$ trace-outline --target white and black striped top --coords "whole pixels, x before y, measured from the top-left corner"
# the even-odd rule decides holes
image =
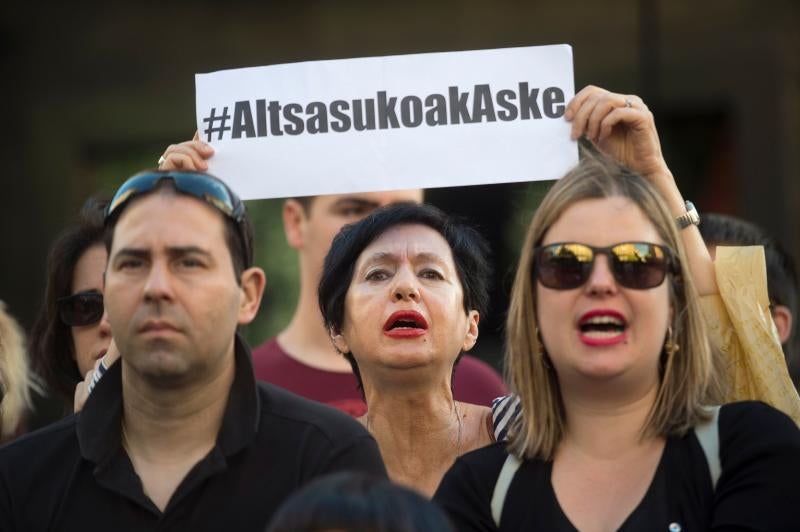
[[[520,414],[521,408],[521,404],[518,396],[514,395],[509,395],[497,398],[492,401],[492,407],[493,431],[496,441],[506,441],[508,434],[508,430],[512,423]]]

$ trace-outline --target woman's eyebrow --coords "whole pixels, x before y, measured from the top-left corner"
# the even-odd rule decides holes
[[[430,262],[445,266],[447,265],[447,261],[441,256],[433,252],[420,252],[414,256],[414,262]]]
[[[400,259],[398,257],[395,253],[378,251],[365,258],[362,264],[365,266],[377,263],[396,262]]]
[[[395,262],[400,260],[397,254],[389,252],[378,251],[365,258],[362,265],[367,265],[376,263]],[[431,262],[443,265],[447,265],[447,261],[440,255],[436,253],[423,251],[416,254],[412,257],[412,262]]]

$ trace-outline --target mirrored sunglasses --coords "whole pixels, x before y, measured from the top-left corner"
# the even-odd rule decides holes
[[[596,247],[574,242],[561,242],[534,248],[534,259],[533,276],[545,287],[558,290],[576,289],[586,283],[590,276],[597,255],[602,254],[608,256],[610,269],[616,282],[621,286],[632,289],[649,289],[659,286],[665,279],[667,272],[678,272],[673,252],[668,248],[658,244],[643,242],[625,242],[606,247]]]

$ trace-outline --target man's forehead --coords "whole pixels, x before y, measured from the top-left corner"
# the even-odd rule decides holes
[[[198,199],[180,194],[156,193],[134,199],[121,214],[114,228],[114,248],[123,243],[127,245],[139,241],[145,241],[155,239],[172,241],[179,245],[196,244],[195,240],[212,241],[217,236],[224,239],[224,215],[211,206]]]

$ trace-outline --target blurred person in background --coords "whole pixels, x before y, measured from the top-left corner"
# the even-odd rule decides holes
[[[718,246],[763,246],[766,264],[767,286],[771,314],[791,374],[796,386],[800,384],[800,366],[797,329],[798,305],[798,279],[794,261],[781,244],[760,227],[752,223],[736,217],[717,213],[705,213],[702,218],[699,228],[713,258]]]
[[[25,416],[31,407],[31,390],[40,388],[33,375],[29,371],[24,334],[18,323],[7,313],[4,302],[0,301],[0,444],[9,441],[16,435],[24,431]]]
[[[78,222],[64,230],[54,243],[48,255],[45,293],[43,301],[31,333],[31,355],[33,367],[51,390],[57,392],[64,405],[64,413],[72,412],[76,386],[106,353],[112,343],[111,329],[104,310],[103,291],[103,279],[107,258],[104,242],[103,212],[106,202],[91,198],[87,201],[80,212]]]
[[[334,237],[344,225],[358,221],[379,207],[399,203],[419,203],[423,201],[423,190],[416,189],[385,192],[358,193],[291,198],[284,201],[282,215],[285,234],[289,246],[297,251],[300,274],[300,291],[296,308],[288,326],[275,337],[268,340],[253,351],[255,371],[258,379],[276,384],[302,396],[337,407],[358,418],[367,411],[349,364],[332,345],[319,313],[317,290],[324,260]],[[465,355],[459,364],[454,379],[453,391],[457,400],[489,406],[492,400],[506,393],[502,378],[489,365],[474,357]],[[195,135],[195,139],[167,147],[159,163],[161,169],[207,170],[207,160],[213,156],[214,150]]]
[[[266,532],[319,532],[326,531],[349,532],[449,532],[453,530],[446,516],[437,506],[414,491],[395,484],[385,479],[354,473],[338,473],[315,481],[291,496],[278,511]]]

